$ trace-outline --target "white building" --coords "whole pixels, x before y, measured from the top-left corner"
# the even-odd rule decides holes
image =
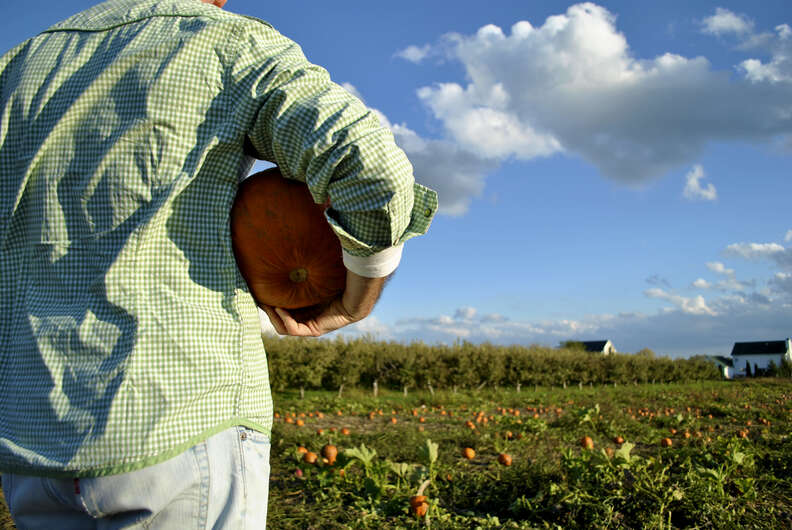
[[[784,359],[792,364],[792,339],[788,338],[785,340],[749,342],[738,342],[734,344],[730,358],[722,357],[715,357],[714,360],[721,366],[722,372],[726,378],[763,375],[769,367],[772,360],[776,367],[780,367]]]

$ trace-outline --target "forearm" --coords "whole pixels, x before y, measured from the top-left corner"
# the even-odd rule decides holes
[[[379,298],[386,282],[389,277],[369,278],[359,275],[351,271],[347,270],[346,281],[346,286],[341,300],[344,311],[346,311],[349,319],[353,322],[361,320],[370,314]]]

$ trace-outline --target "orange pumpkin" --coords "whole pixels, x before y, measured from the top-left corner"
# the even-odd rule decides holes
[[[409,500],[411,513],[417,517],[422,517],[426,515],[429,506],[427,501],[427,497],[423,495],[416,495],[409,498]]]
[[[333,464],[336,460],[338,453],[337,447],[331,444],[327,444],[322,447],[321,452],[322,456],[328,460],[329,464]]]
[[[344,291],[346,276],[340,243],[324,216],[326,206],[315,203],[306,185],[301,182],[284,178],[276,167],[249,176],[240,186],[229,216],[233,248],[238,267],[258,304],[287,309],[316,308],[328,303]]]

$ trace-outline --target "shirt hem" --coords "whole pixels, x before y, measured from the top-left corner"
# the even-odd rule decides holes
[[[8,466],[0,464],[0,473],[12,473],[22,475],[55,478],[93,478],[121,474],[139,470],[163,462],[179,455],[195,445],[204,441],[213,435],[231,427],[240,426],[249,428],[270,437],[272,430],[257,422],[242,418],[232,418],[198,434],[171,449],[152,457],[146,457],[132,462],[96,467],[59,469],[43,468],[39,466],[14,465]]]

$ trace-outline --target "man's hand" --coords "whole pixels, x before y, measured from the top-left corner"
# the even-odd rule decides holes
[[[328,305],[319,315],[303,322],[296,321],[289,312],[285,309],[266,306],[262,307],[268,316],[277,333],[281,335],[302,336],[312,336],[317,337],[363,319],[371,313],[381,293],[387,278],[366,278],[347,270],[345,291]]]

